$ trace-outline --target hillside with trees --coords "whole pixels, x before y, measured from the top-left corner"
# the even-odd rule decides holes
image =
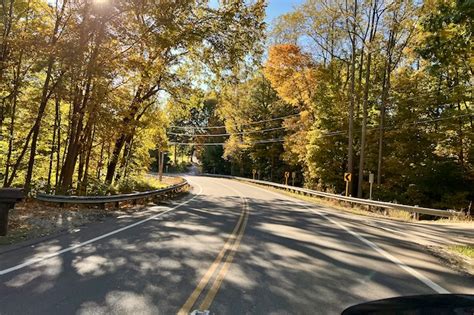
[[[85,194],[110,193],[111,187],[148,173],[159,152],[168,152],[167,165],[180,172],[195,158],[205,172],[252,177],[255,169],[261,179],[282,182],[284,172],[297,172],[296,185],[337,193],[345,191],[344,172],[353,173],[350,195],[367,199],[369,173],[375,176],[374,199],[442,208],[467,209],[474,198],[473,53],[472,44],[474,6],[471,0],[386,1],[382,0],[307,0],[269,25],[265,23],[265,1],[226,1],[217,5],[207,1],[37,0],[6,0],[1,2],[0,85],[0,170],[3,187],[23,187],[32,194],[42,191],[58,194]]]
[[[36,0],[6,0],[1,2],[0,85],[0,128],[2,136],[0,143],[0,159],[3,187],[18,186],[31,193],[40,190],[62,194],[86,194],[120,181],[133,175],[147,172],[153,158],[149,151],[167,146],[165,130],[168,122],[163,105],[165,99],[194,84],[192,67],[201,68],[216,75],[228,71],[260,46],[256,43],[263,32],[264,5],[260,2],[248,5],[241,1],[212,8],[206,2],[189,0],[177,1],[67,0],[58,1]]]
[[[381,200],[444,208],[467,209],[474,197],[473,143],[474,137],[472,91],[472,31],[474,6],[468,1],[382,1],[308,0],[292,12],[280,17],[268,29],[268,49],[260,64],[235,72],[231,80],[216,83],[211,99],[215,100],[215,109],[202,128],[197,122],[191,127],[181,129],[181,146],[200,148],[204,171],[252,177],[252,169],[258,170],[262,179],[281,182],[285,171],[297,172],[297,184],[315,189],[339,193],[344,191],[343,173],[353,173],[351,195],[367,199],[370,173],[375,177],[374,197]]]

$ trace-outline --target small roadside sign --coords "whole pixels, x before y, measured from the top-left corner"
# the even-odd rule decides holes
[[[284,177],[285,175],[285,185],[288,185],[288,180],[290,176],[290,172],[285,172]]]
[[[374,183],[374,175],[375,174],[371,173],[369,175],[369,183],[372,184]]]
[[[346,183],[346,194],[345,192],[346,198],[349,194],[349,184],[352,180],[352,173],[345,173],[344,176],[344,180]]]
[[[345,173],[344,178],[345,181],[347,182],[351,182],[352,180],[352,173]]]
[[[253,176],[254,181],[256,178],[257,170],[255,169],[254,168],[252,172]]]
[[[292,186],[295,186],[295,182],[296,176],[297,175],[296,172],[292,172],[291,176],[292,174]]]

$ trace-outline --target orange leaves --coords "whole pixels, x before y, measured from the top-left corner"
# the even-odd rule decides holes
[[[295,45],[287,44],[277,45],[271,47],[269,53],[269,57],[264,67],[264,74],[282,99],[291,104],[303,108],[307,108],[310,103],[313,96],[312,91],[314,91],[316,83],[316,67],[309,56],[301,52],[300,48]]]

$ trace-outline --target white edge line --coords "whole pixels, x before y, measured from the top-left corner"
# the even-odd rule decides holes
[[[327,216],[323,216],[324,218],[343,229],[355,237],[392,262],[413,276],[436,292],[440,294],[449,294],[450,292],[434,282],[425,276],[414,269],[408,266],[400,260],[391,254],[381,248],[377,245],[371,241],[365,238],[356,232],[355,232],[346,226],[335,220]],[[316,210],[310,209],[314,212]]]
[[[190,202],[199,196],[200,196],[203,190],[199,184],[195,183],[195,185],[199,187],[199,192],[193,197],[181,203],[170,209],[134,223],[94,238],[86,241],[47,255],[33,259],[28,260],[23,263],[0,271],[0,276],[13,272],[26,267],[49,259],[74,250],[84,246],[98,241],[121,232],[127,230],[155,219],[175,210],[180,207]]]
[[[285,199],[290,200],[294,202],[299,205],[304,207],[319,215],[332,223],[343,229],[367,245],[390,261],[410,274],[439,294],[449,294],[450,292],[444,288],[434,282],[427,277],[410,267],[394,256],[381,248],[377,245],[346,226],[309,206],[286,196],[283,194],[277,193],[260,187],[256,187],[252,185],[248,185],[254,187],[280,197],[285,197]]]

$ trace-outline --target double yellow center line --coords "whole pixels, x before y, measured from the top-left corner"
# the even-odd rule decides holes
[[[208,310],[214,299],[229,269],[236,252],[239,246],[245,230],[249,214],[249,209],[247,200],[241,196],[243,200],[242,212],[241,213],[238,221],[232,232],[229,236],[225,244],[212,264],[202,278],[195,289],[178,312],[178,315],[188,315],[199,297],[202,293],[217,270],[219,270],[200,305],[198,310]]]

